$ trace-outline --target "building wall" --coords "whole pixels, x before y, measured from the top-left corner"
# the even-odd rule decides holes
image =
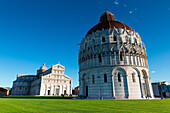
[[[170,97],[170,83],[166,82],[159,82],[155,83],[152,83],[152,85],[154,96],[159,97],[160,97],[162,92],[163,97]]]
[[[42,76],[41,83],[41,88],[40,95],[57,95],[66,94],[68,95],[72,94],[72,79],[66,75],[64,74],[64,70],[65,68],[63,66],[59,65],[55,65],[52,67],[52,71],[50,72],[53,72],[44,76]],[[57,90],[59,91],[56,91]]]
[[[159,87],[158,89],[158,84],[152,84],[152,85],[154,96],[159,97],[160,96]]]
[[[16,81],[13,82],[13,85],[11,95],[30,95],[31,85],[32,81],[36,79],[36,76],[28,75],[29,76],[25,75],[19,75],[18,73]]]
[[[115,67],[107,67],[103,68],[103,67],[98,68],[94,68],[80,72],[80,80],[79,84],[80,88],[79,95],[82,96],[86,96],[86,86],[88,86],[88,98],[98,98],[102,97],[106,99],[109,98],[114,98],[118,99],[125,98],[134,99],[145,98],[145,96],[143,96],[147,94],[143,94],[144,92],[142,91],[143,89],[141,84],[146,82],[145,81],[143,77],[142,70],[144,70],[148,73],[148,69],[146,68],[138,67],[132,68],[134,67],[123,66],[119,67],[113,66]],[[148,96],[153,97],[152,89],[149,77],[147,79],[149,85],[148,86]],[[118,82],[118,78],[117,73],[121,73],[121,82]],[[133,82],[131,73],[135,73],[135,82]],[[104,74],[107,74],[107,81],[105,84],[104,79]],[[93,79],[92,77],[94,75],[95,81],[93,84]],[[139,73],[136,71],[137,69],[139,72]]]
[[[0,87],[0,96],[5,96],[9,95],[9,89]]]
[[[52,68],[44,72],[40,73],[39,74],[38,76],[34,76],[22,75],[17,75],[17,80],[13,82],[12,95],[47,95],[58,95],[65,94],[69,95],[72,94],[72,79],[63,73],[65,69],[63,65],[57,64],[58,65],[53,65]],[[59,89],[58,90],[58,91],[55,90]]]
[[[40,78],[35,80],[31,83],[31,88],[30,95],[40,95],[40,89],[41,83],[41,79]]]
[[[107,98],[112,98],[123,99],[121,98],[137,99],[149,97],[153,98],[153,94],[148,67],[146,51],[145,46],[141,40],[141,38],[138,33],[129,30],[118,28],[113,28],[113,29],[97,31],[89,35],[82,40],[79,53],[79,81],[80,91],[78,95],[90,98],[98,98],[102,97]],[[118,75],[119,71],[121,75],[121,82],[118,82]],[[104,74],[107,74],[107,83],[104,82]],[[93,85],[93,74],[95,79],[95,83]],[[136,78],[134,83],[133,78]],[[105,41],[102,41],[104,37]],[[86,92],[88,92],[88,97],[86,93]],[[134,75],[132,79],[132,74]]]
[[[40,96],[41,95],[58,95],[64,94],[64,91],[65,89],[66,91],[65,95],[66,94],[68,94],[68,95],[72,94],[72,83],[70,83],[70,81],[72,82],[72,80],[64,78],[63,75],[48,74],[48,75],[42,77],[41,86]],[[59,90],[58,94],[57,94],[56,89],[60,89]],[[50,93],[48,94],[48,92],[50,89]]]

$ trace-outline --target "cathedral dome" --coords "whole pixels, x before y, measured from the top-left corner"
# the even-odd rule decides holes
[[[100,20],[98,24],[93,27],[87,32],[86,36],[87,36],[91,34],[93,33],[91,32],[95,32],[99,30],[113,29],[115,27],[116,28],[120,28],[129,30],[134,31],[131,27],[121,22],[116,20],[114,16],[111,12],[106,11],[100,18]]]
[[[47,70],[49,69],[45,66],[45,62],[43,65],[43,66],[40,67],[40,70]]]
[[[37,76],[38,76],[42,73],[48,70],[49,69],[45,66],[45,62],[43,65],[44,66],[39,67],[41,68],[37,70]]]

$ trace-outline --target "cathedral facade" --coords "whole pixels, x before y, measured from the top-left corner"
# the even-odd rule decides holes
[[[38,95],[42,96],[51,95],[68,95],[72,94],[72,79],[66,75],[64,74],[65,68],[65,67],[60,64],[53,65],[52,68],[48,69],[45,65],[46,64],[42,64],[44,65],[37,70],[37,75],[25,75],[19,74],[18,73],[17,78],[13,83],[13,85],[11,95]]]
[[[150,98],[154,98],[151,84],[151,80],[149,72],[147,57],[146,50],[145,46],[141,39],[140,35],[127,25],[119,21],[117,21],[112,13],[106,11],[100,18],[99,23],[90,29],[82,40],[79,52],[79,95],[83,97],[92,98],[116,99],[137,99]]]

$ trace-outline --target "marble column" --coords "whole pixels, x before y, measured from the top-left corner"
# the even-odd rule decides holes
[[[90,89],[89,78],[90,77],[87,77],[88,81],[87,79],[88,85],[88,97],[86,98],[90,98],[90,94],[89,96],[90,93],[89,91],[90,91],[89,87]]]
[[[45,85],[45,91],[44,95],[47,95],[47,85]]]
[[[51,84],[50,87],[50,95],[53,95],[53,84]]]
[[[141,93],[141,97],[143,98],[143,90],[141,80],[141,76],[139,75],[138,74],[139,80],[140,89]]]
[[[114,80],[114,75],[111,75],[112,81],[112,97],[115,98],[115,93]]]
[[[66,94],[70,95],[69,94],[69,85],[66,86],[67,90],[66,88]]]
[[[124,84],[126,81],[127,87],[123,87],[126,88],[127,88],[127,98],[130,98],[130,90],[129,86],[128,75],[126,73],[125,78]],[[125,93],[126,93],[126,92],[125,91]]]
[[[101,94],[100,87],[101,89],[100,82],[100,76],[98,76],[98,85],[99,95],[99,99],[101,98]]]

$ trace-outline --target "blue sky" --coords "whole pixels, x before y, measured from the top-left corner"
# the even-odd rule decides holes
[[[47,67],[50,68],[54,64],[60,63],[65,66],[66,69],[65,74],[73,78],[73,87],[78,85],[78,56],[79,46],[77,45],[86,34],[91,27],[98,23],[100,17],[105,11],[105,9],[113,13],[116,19],[123,22],[132,27],[135,31],[139,33],[146,46],[150,70],[151,80],[153,82],[162,81],[166,81],[170,82],[170,43],[170,0],[160,0],[162,1],[155,0],[0,0],[0,79],[0,86],[5,87],[11,87],[13,82],[16,78],[17,73],[22,74],[36,74],[36,70],[45,62]]]

